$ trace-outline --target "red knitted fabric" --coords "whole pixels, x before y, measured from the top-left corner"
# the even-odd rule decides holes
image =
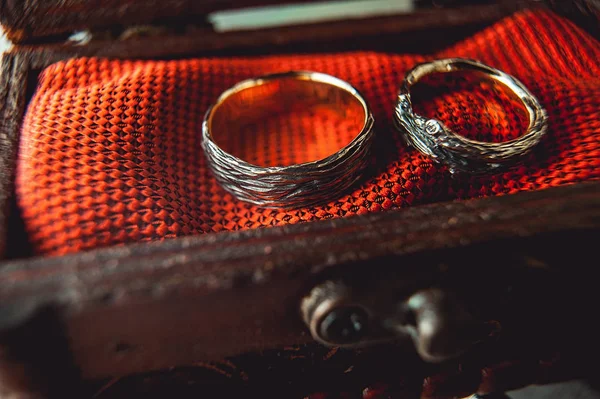
[[[278,56],[258,58],[200,59],[165,61],[112,61],[100,59],[75,59],[49,66],[43,73],[24,120],[16,184],[18,200],[28,233],[38,254],[62,254],[116,244],[230,230],[254,228],[325,219],[448,200],[514,193],[600,178],[600,44],[570,22],[545,10],[519,12],[438,55],[410,56],[368,53]],[[264,210],[236,200],[220,188],[206,166],[199,139],[204,112],[222,91],[245,78],[286,70],[312,70],[328,73],[350,82],[361,91],[370,104],[376,120],[377,142],[369,175],[349,193],[341,194],[339,199],[323,206],[292,211]],[[518,77],[534,93],[549,113],[549,134],[520,167],[497,176],[482,178],[454,177],[414,150],[408,150],[392,126],[392,114],[396,93],[406,71],[420,61],[449,56],[475,58]],[[418,111],[438,118],[467,136],[493,141],[504,140],[522,133],[523,115],[502,93],[487,93],[485,86],[472,90],[460,86],[452,92],[423,90]],[[241,151],[265,164],[295,162],[335,151],[344,140],[344,128],[325,116],[309,119],[300,114],[294,123],[284,123],[285,129],[268,128],[260,134],[246,133]]]

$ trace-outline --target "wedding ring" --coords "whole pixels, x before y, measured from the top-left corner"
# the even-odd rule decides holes
[[[373,118],[366,102],[356,89],[346,82],[332,76],[321,73],[304,71],[283,72],[243,81],[222,93],[214,105],[210,107],[205,116],[202,127],[202,145],[208,165],[219,184],[238,199],[263,207],[274,208],[297,208],[310,206],[336,199],[359,179],[369,161],[369,154],[373,139]],[[254,140],[258,132],[252,127],[267,123],[270,119],[283,116],[290,116],[288,120],[277,122],[278,131],[295,122],[294,115],[312,110],[326,112],[356,128],[355,132],[351,129],[349,139],[335,153],[328,153],[321,158],[298,163],[278,165],[259,165],[241,157],[231,149],[232,145],[219,145],[238,140]],[[325,131],[325,140],[335,140],[335,127]],[[267,143],[259,151],[274,152]],[[249,148],[241,142],[235,142],[238,147]],[[304,129],[293,125],[290,129]]]
[[[547,114],[539,102],[522,83],[512,76],[474,60],[455,58],[438,60],[418,65],[408,72],[399,93],[395,110],[395,122],[398,129],[403,133],[407,143],[439,163],[447,165],[451,173],[460,172],[471,174],[485,174],[500,171],[515,164],[541,140],[547,130]],[[476,141],[459,135],[448,128],[441,122],[435,119],[428,119],[414,113],[409,89],[427,75],[434,73],[445,73],[454,71],[467,71],[481,75],[495,84],[499,83],[509,90],[523,105],[529,115],[528,126],[523,135],[515,139],[498,143]]]

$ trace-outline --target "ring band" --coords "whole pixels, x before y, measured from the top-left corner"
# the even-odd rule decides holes
[[[407,143],[439,163],[447,165],[451,173],[464,172],[472,174],[486,174],[502,170],[515,164],[542,139],[547,130],[547,114],[538,101],[522,83],[512,76],[474,60],[455,58],[432,61],[418,65],[408,72],[399,93],[394,117],[397,128],[404,134]],[[434,73],[443,73],[467,70],[484,76],[505,86],[522,102],[529,116],[529,123],[525,134],[515,139],[499,143],[483,142],[469,139],[455,133],[437,119],[428,119],[414,113],[410,93],[410,88],[425,76]]]
[[[336,198],[360,178],[365,167],[369,162],[369,154],[373,139],[373,117],[366,102],[356,89],[346,82],[327,74],[304,71],[293,71],[284,73],[273,74],[240,82],[224,92],[206,113],[202,128],[202,146],[209,166],[220,185],[238,199],[263,207],[291,209],[316,205]],[[340,118],[356,121],[356,134],[351,141],[336,152],[318,160],[281,166],[258,166],[226,151],[219,144],[219,135],[225,132],[240,135],[244,126],[253,121],[261,122],[277,114],[306,110],[320,106]]]

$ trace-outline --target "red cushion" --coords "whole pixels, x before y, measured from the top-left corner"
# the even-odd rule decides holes
[[[600,44],[570,22],[545,10],[519,12],[441,53],[427,56],[360,53],[279,56],[252,58],[196,59],[165,61],[115,61],[85,58],[56,63],[45,70],[24,119],[16,183],[17,200],[35,250],[41,254],[62,254],[117,244],[231,230],[256,228],[353,215],[442,201],[514,193],[600,178]],[[324,72],[346,80],[359,89],[370,104],[376,121],[377,142],[368,174],[351,192],[326,205],[291,211],[261,209],[236,200],[220,188],[206,166],[200,138],[203,113],[222,91],[245,78],[286,70],[310,70]],[[449,56],[475,58],[517,77],[536,95],[549,114],[549,132],[541,144],[516,169],[491,177],[454,177],[422,155],[405,147],[391,122],[396,93],[406,71],[420,61]],[[486,88],[459,87],[454,92],[424,90],[418,111],[438,118],[465,135],[484,140],[497,141],[521,135],[524,116],[502,93],[486,92]],[[315,157],[335,151],[347,133],[324,115],[316,122],[300,115],[283,130],[263,125],[263,133],[245,136],[246,145],[240,151],[260,163],[273,163]],[[301,154],[307,143],[311,143],[311,150]]]

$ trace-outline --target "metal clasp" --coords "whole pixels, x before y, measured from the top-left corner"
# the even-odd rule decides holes
[[[469,313],[457,298],[445,289],[433,287],[418,290],[399,299],[392,291],[393,284],[380,284],[375,296],[367,290],[355,287],[349,283],[341,281],[326,281],[314,287],[301,303],[302,316],[314,339],[326,345],[346,347],[359,347],[387,341],[412,340],[418,354],[425,360],[431,362],[441,362],[458,356],[499,329],[499,324],[479,321]]]

